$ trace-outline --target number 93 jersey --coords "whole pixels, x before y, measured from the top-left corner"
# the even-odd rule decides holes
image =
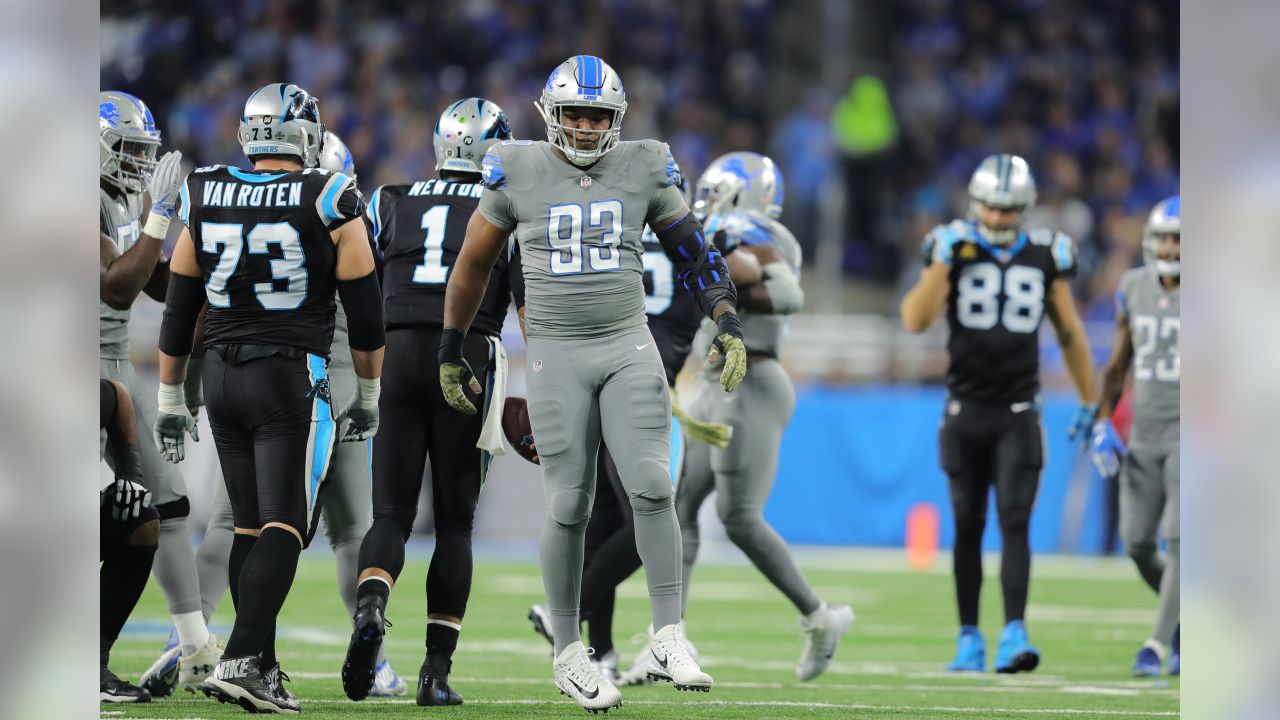
[[[463,246],[467,224],[478,204],[482,189],[480,184],[433,179],[404,184],[380,186],[371,196],[367,212],[372,225],[373,238],[383,256],[383,287],[385,320],[389,328],[411,326],[440,328],[443,323],[446,286],[452,268]],[[522,283],[518,265],[508,268],[507,254],[503,253],[493,267],[483,299],[470,331],[495,337],[500,335],[513,289]]]
[[[530,337],[601,337],[646,324],[642,231],[646,224],[675,217],[686,207],[677,185],[680,173],[666,144],[647,140],[620,142],[590,168],[578,168],[563,160],[548,141],[505,141],[491,148],[483,161],[483,191],[478,209],[492,224],[504,230],[512,230],[519,247],[525,285],[526,328]]]
[[[950,363],[947,375],[947,388],[956,399],[1002,404],[1032,402],[1039,391],[1039,357],[1038,334],[1053,281],[1059,278],[1071,279],[1076,273],[1076,250],[1069,236],[1043,229],[1022,232],[1010,247],[998,247],[983,240],[974,226],[970,239],[958,242],[953,250],[947,313],[950,332],[948,347]]]
[[[210,306],[205,321],[205,345],[232,344],[287,346],[328,358],[335,323],[336,247],[330,232],[364,213],[364,202],[354,180],[343,174],[313,167],[295,171],[244,171],[234,167],[212,166],[192,171],[180,194],[179,216],[192,235]]]

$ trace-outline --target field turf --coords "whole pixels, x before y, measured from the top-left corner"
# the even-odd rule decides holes
[[[1044,658],[1037,672],[1017,675],[958,675],[942,672],[954,648],[955,616],[946,555],[923,574],[907,570],[899,552],[812,551],[800,554],[800,562],[824,599],[852,604],[859,617],[828,672],[812,683],[797,683],[793,670],[803,642],[793,608],[751,568],[729,553],[718,563],[696,567],[688,618],[689,632],[716,684],[710,694],[677,693],[669,684],[623,689],[625,705],[608,716],[627,718],[1150,718],[1179,716],[1179,680],[1135,680],[1127,671],[1154,618],[1155,600],[1125,559],[1035,558],[1027,625]],[[474,589],[451,681],[467,702],[458,708],[417,708],[413,688],[422,659],[425,616],[423,589],[428,554],[412,551],[390,604],[389,657],[411,687],[407,698],[352,703],[344,697],[338,677],[350,630],[335,588],[333,557],[321,546],[306,553],[280,623],[280,657],[307,718],[399,718],[435,716],[466,718],[568,718],[589,716],[557,692],[551,681],[549,644],[532,632],[524,614],[543,592],[536,562],[487,553],[477,558]],[[112,669],[134,680],[159,653],[168,631],[164,601],[153,581],[113,652]],[[248,716],[237,707],[181,691],[147,705],[100,705],[104,718],[236,718]],[[638,650],[648,613],[642,578],[634,577],[620,589],[615,638],[625,665]],[[996,558],[988,559],[982,613],[990,663],[1002,620]],[[212,623],[224,640],[232,618],[229,597]]]

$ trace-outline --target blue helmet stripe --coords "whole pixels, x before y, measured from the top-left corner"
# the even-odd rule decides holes
[[[465,98],[458,101],[447,110],[445,114],[453,112],[457,108],[464,102],[465,102],[466,98]]]
[[[1167,217],[1178,218],[1180,219],[1180,195],[1177,195],[1170,198],[1166,201],[1165,214]]]
[[[599,58],[588,55],[580,55],[576,57],[578,64],[577,80],[580,94],[585,97],[595,98],[600,96],[600,88],[603,84],[602,79],[603,72],[602,63]]]

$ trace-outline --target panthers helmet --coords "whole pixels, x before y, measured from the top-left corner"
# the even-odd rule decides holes
[[[740,151],[728,153],[714,160],[702,174],[696,183],[692,209],[698,217],[729,213],[736,210],[748,210],[761,212],[775,219],[781,216],[784,190],[781,171],[770,158],[754,152]]]
[[[497,143],[511,138],[511,126],[506,114],[497,104],[482,98],[473,97],[459,100],[442,113],[435,126],[433,141],[437,172],[447,171],[478,174],[482,172],[481,162],[490,147]]]
[[[316,167],[323,149],[324,127],[319,117],[318,100],[296,85],[283,83],[273,83],[256,90],[247,100],[242,114],[237,137],[244,153],[250,160],[259,155],[275,155],[296,156],[305,167]]]
[[[100,177],[127,195],[142,194],[157,162],[156,158],[161,142],[161,136],[150,110],[141,100],[127,93],[116,91],[100,92]]]
[[[336,133],[326,129],[318,164],[320,168],[342,173],[355,180],[354,159],[349,149]]]
[[[567,60],[551,72],[540,98],[535,105],[546,123],[548,141],[560,149],[575,166],[587,166],[597,161],[617,144],[627,104],[622,83],[614,70],[597,56],[577,55]],[[601,137],[593,150],[580,150],[568,139],[562,117],[565,107],[584,107],[603,108],[614,114],[607,130],[572,130],[577,133],[596,133]]]
[[[1159,246],[1162,235],[1178,235],[1180,245],[1180,196],[1176,195],[1163,200],[1154,207],[1149,216],[1143,235],[1142,247],[1145,264],[1154,268],[1159,277],[1178,277],[1180,273],[1180,248],[1177,256],[1171,259],[1160,258]]]
[[[1021,224],[1034,205],[1037,197],[1035,180],[1027,162],[1021,157],[1010,154],[998,154],[989,156],[982,161],[971,177],[968,187],[970,199],[970,214],[977,224],[979,233],[989,242],[996,245],[1008,245],[1013,243],[1019,235]],[[1018,222],[1011,228],[991,228],[981,222],[979,212],[981,205],[1002,209],[1016,209],[1020,211]]]

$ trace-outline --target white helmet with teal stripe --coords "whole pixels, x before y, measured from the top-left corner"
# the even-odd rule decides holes
[[[627,107],[623,86],[616,72],[600,58],[589,55],[578,55],[570,58],[553,70],[546,83],[540,98],[534,103],[546,123],[548,141],[560,149],[569,161],[578,166],[591,165],[616,145],[620,135],[622,120]],[[612,114],[608,128],[601,130],[579,129],[566,129],[563,119],[564,108],[591,108],[602,109]],[[592,149],[581,149],[569,139],[568,132],[573,132],[579,137],[596,135]]]
[[[323,147],[324,127],[319,117],[318,100],[297,85],[282,83],[273,83],[256,90],[247,100],[241,118],[237,137],[244,153],[252,162],[257,155],[294,156],[306,167],[317,167]]]
[[[989,242],[995,245],[1010,245],[1017,239],[1022,223],[1035,203],[1037,197],[1035,180],[1027,162],[1021,157],[1010,154],[997,154],[986,157],[974,172],[968,185],[971,218],[977,223],[979,233]],[[1009,227],[995,228],[983,225],[979,212],[982,206],[1004,210],[1018,210],[1019,214],[1017,222]]]
[[[1144,262],[1155,269],[1156,273],[1162,277],[1180,277],[1180,195],[1176,195],[1163,200],[1154,207],[1150,214],[1144,230],[1142,244]],[[1162,255],[1160,245],[1167,236],[1173,236],[1175,243],[1172,251]]]

